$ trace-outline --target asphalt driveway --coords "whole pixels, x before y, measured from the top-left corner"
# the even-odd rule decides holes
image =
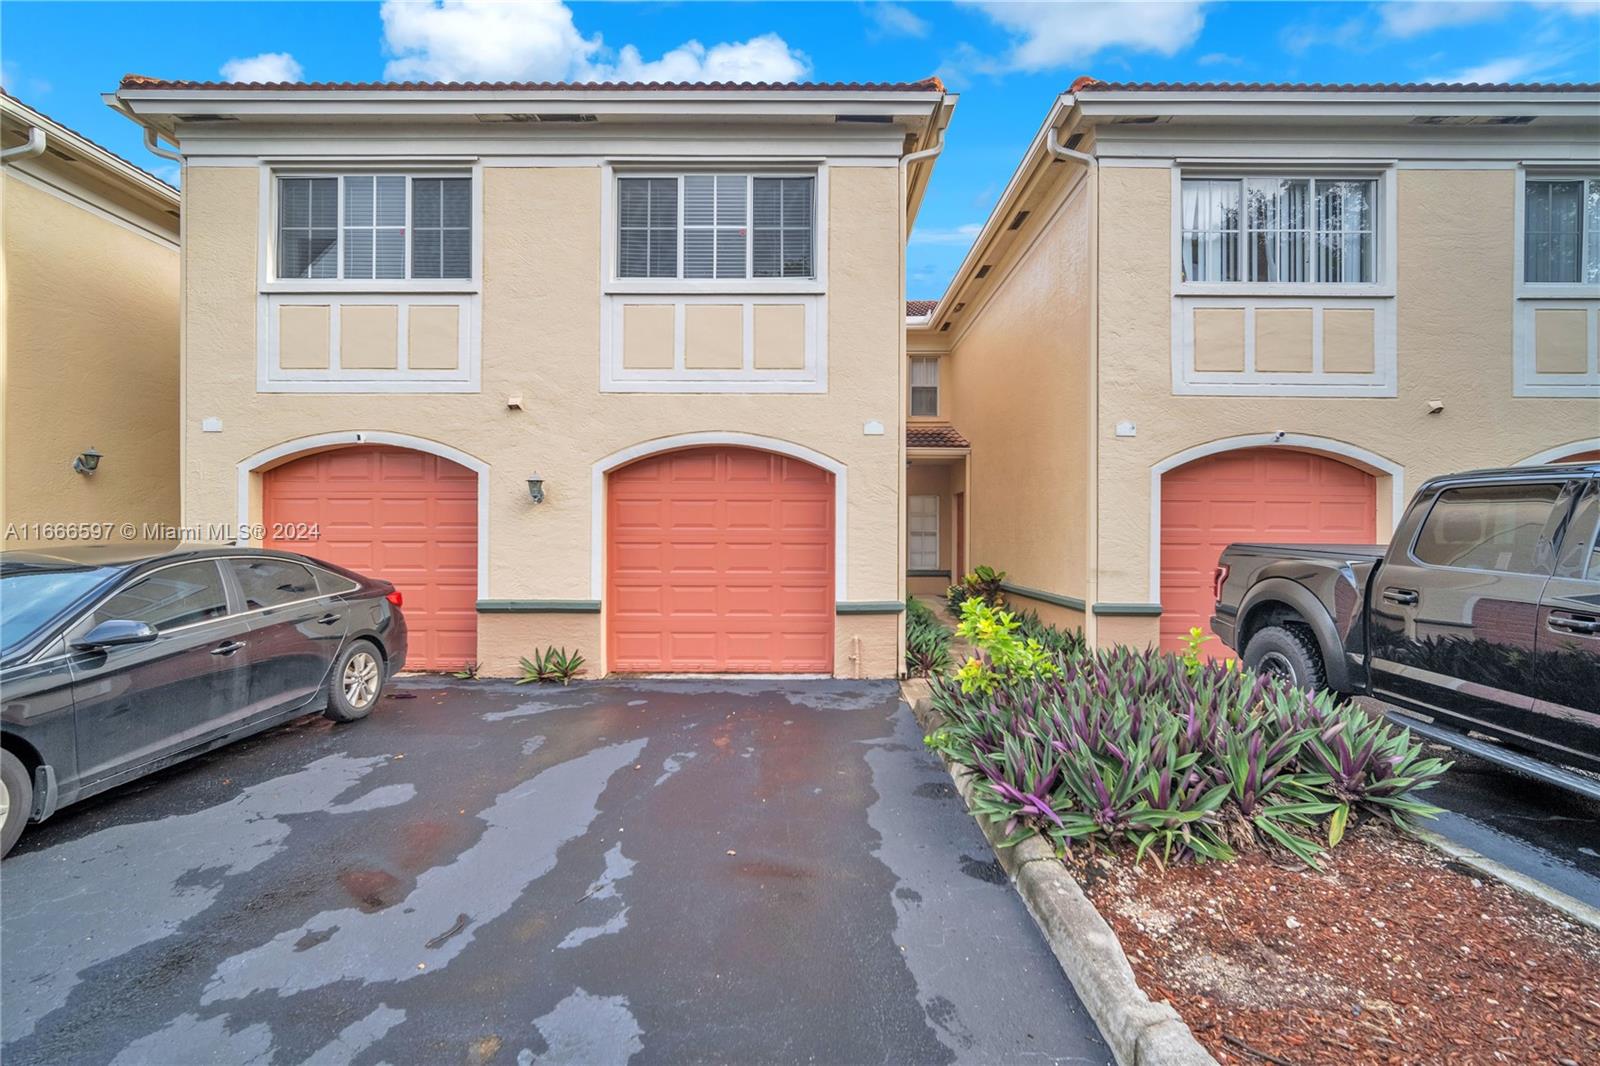
[[[486,1063],[668,1061],[880,1063],[1110,1061],[1110,1056],[889,682],[592,682],[568,690],[427,680],[408,682],[367,721],[347,728],[308,718],[114,792],[35,827],[0,871],[0,1053],[9,1066],[31,1063]]]

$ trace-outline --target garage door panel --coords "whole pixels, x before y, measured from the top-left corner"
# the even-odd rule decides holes
[[[832,475],[755,450],[707,447],[648,458],[612,474],[608,484],[608,646],[612,669],[642,671],[828,671],[832,660]],[[644,588],[660,588],[660,609],[653,613],[626,609],[642,598]],[[636,549],[648,530],[661,549],[648,564]],[[785,648],[786,632],[797,625],[807,639],[797,648]]]
[[[1326,542],[1373,542],[1376,538],[1376,481],[1370,474],[1326,456],[1278,449],[1247,449],[1202,459],[1163,475],[1160,586],[1162,610],[1160,629],[1162,647],[1179,650],[1191,626],[1207,630],[1212,606],[1212,574],[1223,548],[1235,541]],[[1207,648],[1213,655],[1226,656],[1235,652],[1214,641]]]
[[[410,639],[408,667],[424,669],[455,668],[475,657],[477,622],[477,473],[434,455],[384,446],[361,446],[331,450],[300,458],[267,472],[263,478],[264,521],[270,531],[275,524],[310,523],[320,527],[317,540],[268,541],[266,546],[301,552],[391,582],[402,592]]]

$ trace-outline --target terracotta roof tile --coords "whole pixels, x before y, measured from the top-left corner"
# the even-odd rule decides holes
[[[1600,83],[1317,83],[1168,82],[1106,82],[1087,75],[1077,78],[1071,85],[1070,93],[1099,92],[1194,92],[1215,93],[1240,92],[1373,93],[1450,93],[1473,92],[1570,93],[1600,92]]]
[[[940,78],[931,77],[911,82],[502,82],[234,82],[171,80],[130,73],[121,80],[121,89],[155,90],[404,91],[502,91],[525,92],[590,91],[663,91],[686,92],[732,91],[840,92],[944,92],[944,86]]]
[[[946,425],[909,425],[906,429],[906,445],[910,448],[969,448],[971,444],[954,427]]]
[[[906,300],[906,315],[910,317],[921,317],[932,313],[937,306],[939,300]]]

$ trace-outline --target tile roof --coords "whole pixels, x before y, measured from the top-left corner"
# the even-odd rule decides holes
[[[234,82],[171,80],[130,73],[121,80],[121,89],[189,90],[390,91],[504,91],[527,92],[590,91],[658,91],[691,92],[731,91],[836,92],[944,92],[944,85],[937,76],[910,82],[514,82]]]
[[[1413,83],[1256,83],[1230,82],[1107,82],[1086,75],[1075,79],[1069,91],[1074,94],[1089,92],[1193,92],[1202,93],[1251,92],[1361,93],[1450,93],[1473,92],[1571,93],[1600,92],[1600,83],[1449,83],[1435,82]]]
[[[911,317],[920,317],[931,314],[938,304],[938,300],[906,300],[906,316]]]
[[[906,429],[906,444],[908,448],[969,448],[971,444],[954,427],[946,425],[908,425]]]

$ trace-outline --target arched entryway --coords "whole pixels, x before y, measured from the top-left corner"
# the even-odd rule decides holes
[[[479,472],[438,454],[389,444],[358,443],[329,448],[285,460],[261,473],[261,522],[266,532],[263,546],[307,554],[393,583],[402,593],[409,634],[408,669],[454,669],[476,659],[479,546]]]
[[[1516,464],[1520,466],[1568,462],[1600,462],[1600,438],[1575,441],[1554,447],[1527,457]]]
[[[1220,554],[1228,544],[1242,541],[1367,544],[1377,542],[1377,477],[1334,456],[1280,447],[1244,447],[1199,457],[1165,471],[1160,478],[1159,561],[1160,637],[1163,650],[1181,649],[1189,630],[1197,625],[1210,635],[1209,620],[1214,605],[1212,579]],[[1232,654],[1216,641],[1207,646],[1213,655]]]
[[[833,665],[835,592],[835,474],[800,458],[754,447],[714,444],[654,452],[605,473],[605,603],[608,668],[614,672],[692,672],[830,673]]]

